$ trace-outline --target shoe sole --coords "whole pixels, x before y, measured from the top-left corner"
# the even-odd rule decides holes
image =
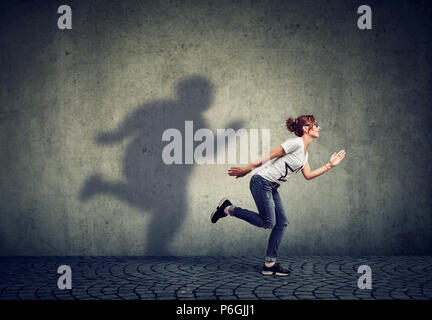
[[[227,200],[228,200],[227,198],[223,198],[219,203],[216,209],[211,215],[210,219],[213,224],[213,217],[216,213],[217,212],[219,207],[222,206],[223,203]],[[215,221],[214,223],[216,223]]]
[[[274,275],[283,276],[287,276],[291,274],[289,274],[276,272],[276,273],[271,272],[273,271],[262,271],[261,273],[264,275]]]

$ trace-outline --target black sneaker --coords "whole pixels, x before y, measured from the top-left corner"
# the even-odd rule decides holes
[[[212,213],[211,217],[211,221],[212,223],[216,223],[219,219],[227,216],[227,215],[224,211],[224,209],[228,206],[232,205],[232,204],[228,199],[224,198],[220,201],[220,202],[216,210]]]
[[[262,270],[262,274],[265,275],[274,275],[285,276],[290,275],[291,272],[288,270],[283,268],[279,263],[275,263],[272,267],[266,267],[265,263]]]

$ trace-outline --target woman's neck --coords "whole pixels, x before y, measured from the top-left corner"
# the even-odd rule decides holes
[[[307,134],[305,134],[300,138],[303,140],[304,148],[305,146],[304,152],[306,153],[308,147],[311,143],[313,140],[313,138]]]

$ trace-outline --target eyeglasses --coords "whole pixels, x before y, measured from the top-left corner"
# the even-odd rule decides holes
[[[319,127],[318,122],[316,122],[311,126],[314,126],[318,128]],[[305,126],[310,126],[310,124],[308,124]]]

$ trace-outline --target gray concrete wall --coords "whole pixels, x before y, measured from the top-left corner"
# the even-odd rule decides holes
[[[163,130],[170,128],[184,129],[184,120],[192,120],[195,128],[254,128],[271,130],[271,146],[275,147],[291,136],[284,127],[285,118],[302,114],[314,114],[322,128],[321,137],[308,148],[311,168],[322,166],[334,152],[344,148],[348,154],[339,166],[317,179],[306,181],[299,173],[279,189],[290,221],[279,254],[355,255],[368,254],[431,254],[431,73],[430,10],[423,2],[369,1],[373,11],[373,30],[360,31],[357,27],[359,1],[195,1],[14,1],[1,3],[0,62],[0,255],[264,255],[269,233],[234,218],[225,219],[212,226],[208,217],[222,196],[227,196],[237,205],[256,210],[249,188],[249,176],[236,180],[226,174],[230,164],[208,165],[165,165],[161,160]],[[57,29],[57,6],[68,3],[73,9],[73,30]]]

